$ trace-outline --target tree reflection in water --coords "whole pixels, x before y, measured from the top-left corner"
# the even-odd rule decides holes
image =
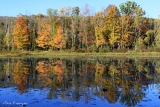
[[[106,100],[110,103],[114,103],[119,102],[126,106],[134,106],[138,104],[145,96],[145,92],[142,86],[148,86],[152,82],[159,82],[160,67],[160,63],[156,60],[151,60],[153,61],[142,59],[120,59],[118,60],[109,58],[107,59],[103,58],[101,59],[77,58],[73,59],[47,58],[36,59],[32,58],[25,59],[1,59],[0,66],[1,71],[0,72],[0,81],[3,86],[6,84],[5,79],[9,74],[10,87],[16,85],[19,93],[28,93],[28,88],[39,89],[41,90],[48,89],[46,97],[51,100],[54,99],[61,98],[61,100],[70,101],[76,101],[83,100],[87,104],[96,96],[100,97],[101,99]],[[159,84],[156,85],[157,89],[160,90]]]
[[[29,63],[28,65],[27,61],[23,60],[15,60],[14,63],[14,67],[13,71],[14,79],[15,84],[17,84],[18,90],[20,93],[25,92],[27,92],[28,86],[28,82],[29,68]]]

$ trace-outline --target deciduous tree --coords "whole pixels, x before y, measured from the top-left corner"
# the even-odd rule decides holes
[[[106,10],[106,14],[104,22],[106,24],[104,25],[106,30],[105,31],[105,36],[108,36],[105,38],[108,38],[109,43],[112,48],[114,48],[114,47],[116,44],[118,48],[118,46],[120,41],[120,35],[121,37],[120,33],[121,29],[120,22],[120,15],[119,11],[117,7],[113,5],[109,5],[107,9]]]
[[[62,27],[60,25],[57,30],[57,33],[54,39],[54,47],[61,49],[62,49]]]
[[[29,32],[28,23],[27,19],[26,19],[21,16],[20,15],[17,19],[16,24],[14,27],[13,33],[14,39],[13,37],[14,41],[14,47],[18,49],[26,49],[30,46],[29,35],[30,37]]]
[[[50,39],[51,41],[50,36],[51,32],[51,28],[50,24],[46,21],[45,22],[45,18],[40,24],[40,26],[37,33],[38,35],[38,37],[36,39],[36,43],[38,47],[46,50],[49,49],[50,43]]]
[[[95,14],[94,18],[95,24],[95,31],[96,43],[96,47],[99,48],[101,46],[105,45],[107,41],[106,40],[104,33],[105,30],[104,27],[103,19],[104,21],[103,12],[98,12],[100,13]]]

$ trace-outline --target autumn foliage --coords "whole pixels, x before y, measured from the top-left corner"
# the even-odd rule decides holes
[[[62,77],[63,72],[62,71],[62,62],[60,61],[58,61],[53,64],[55,65],[53,69],[55,70],[53,71],[57,74],[57,78],[58,82],[60,82],[61,83],[63,78]]]
[[[60,25],[57,30],[57,33],[54,39],[54,45],[56,48],[60,48],[61,50],[62,46],[62,27]]]
[[[159,37],[160,33],[160,19],[149,18],[145,16],[145,11],[137,3],[130,1],[125,2],[127,3],[123,3],[118,6],[113,5],[109,5],[101,10],[95,13],[93,11],[87,4],[81,9],[78,7],[64,7],[59,11],[56,9],[51,9],[51,8],[47,10],[47,16],[40,14],[28,16],[24,16],[22,15],[16,18],[16,20],[6,20],[6,23],[2,21],[0,28],[0,36],[3,38],[0,38],[0,50],[9,48],[8,50],[14,49],[38,50],[51,50],[56,51],[60,50],[82,52],[108,52],[112,51],[121,52],[125,52],[129,50],[142,51],[152,51],[152,47],[156,51],[160,50],[160,41]],[[138,41],[141,40],[141,43]]]
[[[17,60],[14,64],[14,81],[17,85],[18,86],[18,90],[20,93],[23,92],[27,91],[28,78],[29,70],[29,66],[25,61],[21,60]]]
[[[36,69],[38,73],[38,81],[41,81],[39,85],[42,87],[49,86],[51,83],[51,79],[49,78],[50,76],[50,72],[49,74],[51,67],[50,69],[50,64],[46,61],[39,61],[36,66]]]
[[[106,44],[106,41],[104,33],[105,30],[104,27],[103,19],[104,21],[103,14],[104,13],[100,12],[98,13],[94,16],[95,24],[95,32],[96,42],[96,46],[97,48]]]
[[[26,47],[30,45],[29,36],[30,36],[29,33],[28,23],[26,19],[22,17],[18,17],[16,21],[16,25],[14,27],[13,32],[14,38],[14,42],[13,43],[15,48],[19,49],[28,48]]]
[[[39,48],[45,49],[49,48],[50,44],[50,35],[51,31],[50,33],[51,28],[50,24],[44,21],[43,20],[40,24],[40,26],[37,33],[38,33],[38,37],[36,39],[36,43]]]

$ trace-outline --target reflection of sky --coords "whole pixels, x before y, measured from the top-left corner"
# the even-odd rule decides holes
[[[148,88],[145,93],[146,93],[145,97],[142,99],[143,100],[139,102],[141,103],[137,105],[141,105],[149,107],[160,107],[160,99],[159,98],[160,94],[157,92],[159,92],[157,88],[156,89],[157,85],[159,85],[160,84],[159,82],[159,84],[153,84],[148,86]]]
[[[85,104],[84,99],[81,97],[80,101],[62,101],[59,96],[57,99],[53,99],[51,100],[47,99],[47,94],[49,90],[47,89],[42,90],[34,89],[28,89],[30,90],[26,93],[21,93],[23,94],[17,93],[17,89],[14,87],[10,87],[12,88],[0,88],[0,106],[4,106],[4,104],[3,104],[5,101],[9,103],[17,102],[24,103],[28,103],[27,106],[30,107],[58,107],[73,107],[71,106],[78,107],[124,107],[124,105],[121,105],[119,101],[118,101],[114,104],[112,104],[108,103],[108,101],[104,99],[97,96],[92,96],[92,98],[90,99],[88,104]],[[153,107],[158,107],[160,104],[160,100],[159,98],[160,94],[158,94],[158,91],[156,87],[156,84],[153,84],[148,86],[146,92],[145,90],[146,95],[137,105],[137,107],[142,106]],[[14,105],[12,104],[13,107],[18,107],[20,106]],[[8,105],[6,106],[8,107]]]

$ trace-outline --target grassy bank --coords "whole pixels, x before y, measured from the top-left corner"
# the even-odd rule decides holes
[[[77,56],[84,57],[102,57],[100,56],[107,57],[160,57],[160,52],[137,52],[131,51],[123,53],[119,52],[118,53],[116,52],[99,53],[84,53],[68,52],[60,51],[56,52],[52,51],[38,51],[40,52],[33,51],[35,52],[29,51],[31,52],[25,51],[18,52],[20,51],[16,52],[4,52],[0,54],[0,57],[72,57],[70,56],[75,57],[79,57]]]

